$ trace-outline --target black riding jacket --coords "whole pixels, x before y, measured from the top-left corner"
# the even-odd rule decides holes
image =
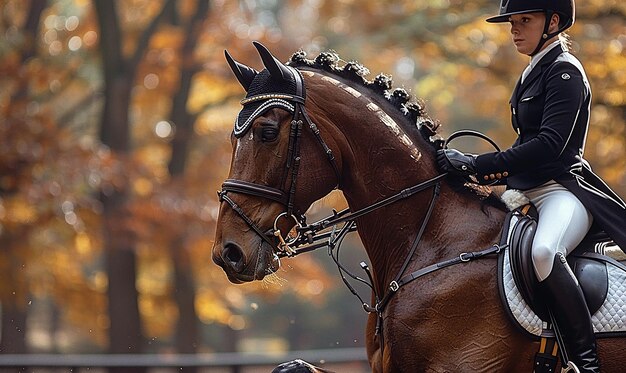
[[[589,165],[583,158],[586,137],[589,124],[589,115],[592,96],[590,86],[581,63],[559,45],[544,55],[523,82],[518,81],[510,100],[512,124],[519,136],[511,148],[504,151],[482,154],[476,158],[477,177],[482,181],[500,180],[510,188],[525,190],[539,186],[550,180],[556,180],[578,197],[592,214],[597,225],[608,234],[622,249],[626,249],[626,205],[591,169]]]

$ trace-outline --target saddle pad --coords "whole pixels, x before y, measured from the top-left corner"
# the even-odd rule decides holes
[[[611,333],[612,335],[617,333],[626,335],[626,272],[611,263],[606,263],[609,284],[607,297],[601,307],[592,317],[592,321],[596,334]],[[515,283],[511,270],[508,246],[499,257],[498,270],[498,277],[499,287],[505,309],[515,325],[535,337],[539,337],[544,326],[544,322],[535,314],[522,297]],[[510,227],[515,225],[516,216],[512,216]]]

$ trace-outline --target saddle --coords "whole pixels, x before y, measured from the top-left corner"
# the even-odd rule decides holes
[[[537,225],[538,215],[535,207],[528,203],[509,212],[506,218],[500,245],[507,248],[498,260],[498,281],[500,293],[505,309],[515,324],[536,338],[545,333],[544,326],[549,320],[548,312],[537,290],[539,282],[535,274],[532,259],[531,248]],[[621,335],[626,334],[626,323],[623,316],[626,310],[621,306],[626,298],[626,266],[618,261],[603,254],[606,247],[611,244],[610,238],[601,230],[594,227],[574,251],[567,256],[568,263],[581,287],[594,323],[596,333],[608,332]]]
[[[509,243],[510,251],[509,257],[513,279],[521,295],[526,302],[544,322],[549,320],[548,312],[538,294],[537,289],[539,282],[535,274],[532,259],[531,247],[536,230],[538,217],[537,211],[533,205],[528,204],[511,212],[519,216],[511,230]],[[606,265],[602,258],[591,258],[584,255],[594,253],[597,245],[611,240],[604,232],[597,231],[588,235],[568,257],[568,263],[578,281],[586,300],[589,310],[592,315],[600,308],[606,298],[608,291],[608,278]]]

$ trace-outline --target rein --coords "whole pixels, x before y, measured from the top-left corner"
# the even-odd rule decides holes
[[[415,194],[431,187],[435,187],[436,192],[432,200],[433,202],[439,194],[440,184],[441,180],[447,176],[447,172],[405,189],[391,196],[363,208],[354,212],[347,209],[311,224],[303,226],[297,228],[301,236],[294,242],[293,246],[297,247],[316,240],[315,234],[329,227],[346,222],[353,222],[357,219],[376,210],[412,196]],[[306,246],[305,247],[297,249],[290,256],[296,255],[305,252],[311,251],[310,247]],[[284,253],[283,256],[288,256]]]

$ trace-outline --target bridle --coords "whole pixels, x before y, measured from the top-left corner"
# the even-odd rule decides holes
[[[319,130],[307,114],[304,106],[306,93],[304,82],[300,71],[292,67],[287,67],[292,73],[295,83],[296,91],[295,95],[280,93],[261,94],[247,98],[241,101],[242,105],[258,102],[268,103],[272,101],[279,103],[282,108],[294,112],[291,120],[286,168],[281,184],[286,185],[289,173],[292,176],[288,192],[265,185],[234,179],[225,180],[218,194],[220,202],[225,202],[271,247],[277,250],[276,254],[280,256],[293,256],[296,252],[292,246],[300,237],[300,230],[306,226],[306,218],[303,213],[295,209],[295,198],[297,183],[297,178],[301,161],[300,148],[300,142],[304,125],[310,128],[315,138],[321,147],[332,167],[336,176],[338,186],[340,178],[339,170],[333,153],[321,136]],[[228,195],[229,192],[251,195],[271,200],[280,203],[285,207],[285,211],[275,217],[273,227],[264,232]],[[284,236],[278,228],[280,218],[293,219],[295,223],[297,235],[293,237],[288,234]],[[269,238],[274,236],[278,241],[278,245]]]

